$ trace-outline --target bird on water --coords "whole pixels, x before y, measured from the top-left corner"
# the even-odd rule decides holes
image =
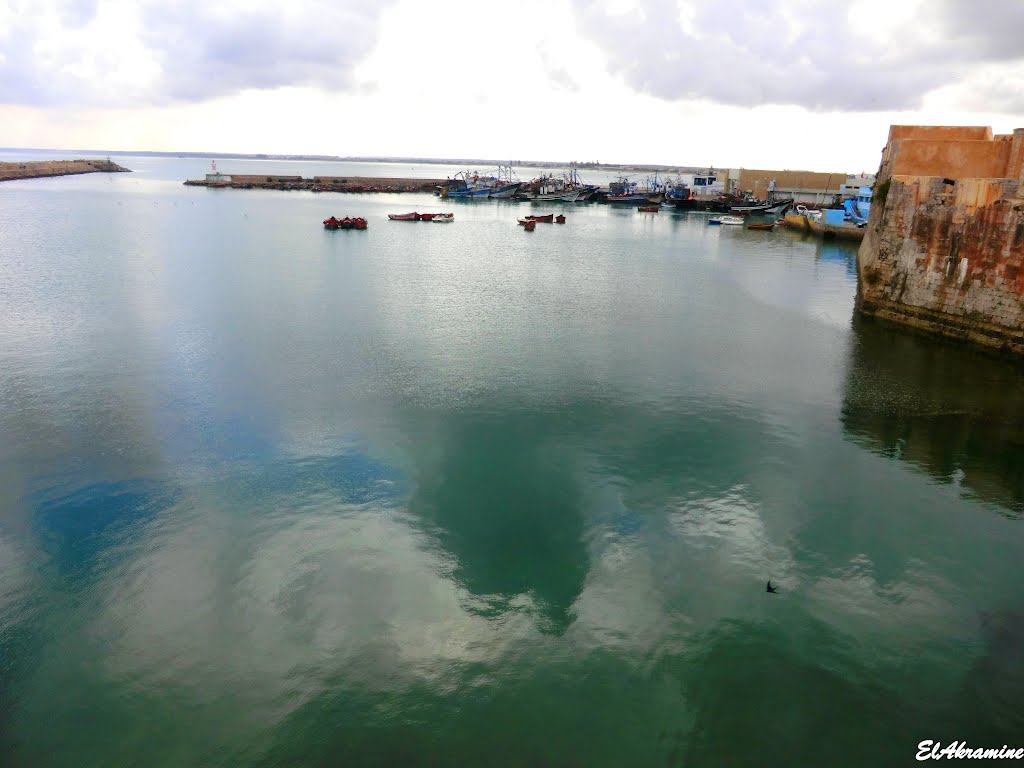
[[[769,579],[766,586],[766,592],[774,594],[778,592],[777,587],[772,587],[771,583],[770,579]]]

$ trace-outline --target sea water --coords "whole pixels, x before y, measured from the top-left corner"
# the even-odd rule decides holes
[[[923,739],[1024,747],[1024,519],[1024,388],[1019,367],[854,316],[855,249],[787,233],[707,226],[705,216],[597,206],[441,201],[429,195],[346,195],[183,187],[208,169],[203,159],[117,158],[134,171],[0,184],[0,756],[15,766],[526,765],[886,765],[911,763]],[[221,160],[221,172],[418,175],[383,166]],[[454,224],[389,222],[387,213],[453,211]],[[328,215],[367,217],[367,231],[324,231]],[[524,232],[517,217],[563,211],[568,221]]]

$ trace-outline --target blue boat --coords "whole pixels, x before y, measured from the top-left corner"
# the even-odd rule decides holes
[[[870,215],[872,192],[872,187],[863,186],[859,188],[856,196],[850,199],[845,200],[843,204],[845,212],[845,218],[860,226],[866,223]]]

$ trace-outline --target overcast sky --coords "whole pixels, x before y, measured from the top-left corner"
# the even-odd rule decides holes
[[[0,146],[91,149],[576,160],[874,172],[890,123],[991,125],[998,133],[1024,126],[1024,5],[1021,0],[769,0],[723,3],[707,0],[449,0],[443,3],[384,0],[0,0]]]

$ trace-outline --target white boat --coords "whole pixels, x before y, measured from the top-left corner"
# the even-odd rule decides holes
[[[434,214],[431,220],[436,223],[445,223],[454,221],[454,213],[441,213],[439,214]]]
[[[745,220],[741,217],[728,215],[712,218],[708,220],[708,224],[715,225],[743,225]]]

